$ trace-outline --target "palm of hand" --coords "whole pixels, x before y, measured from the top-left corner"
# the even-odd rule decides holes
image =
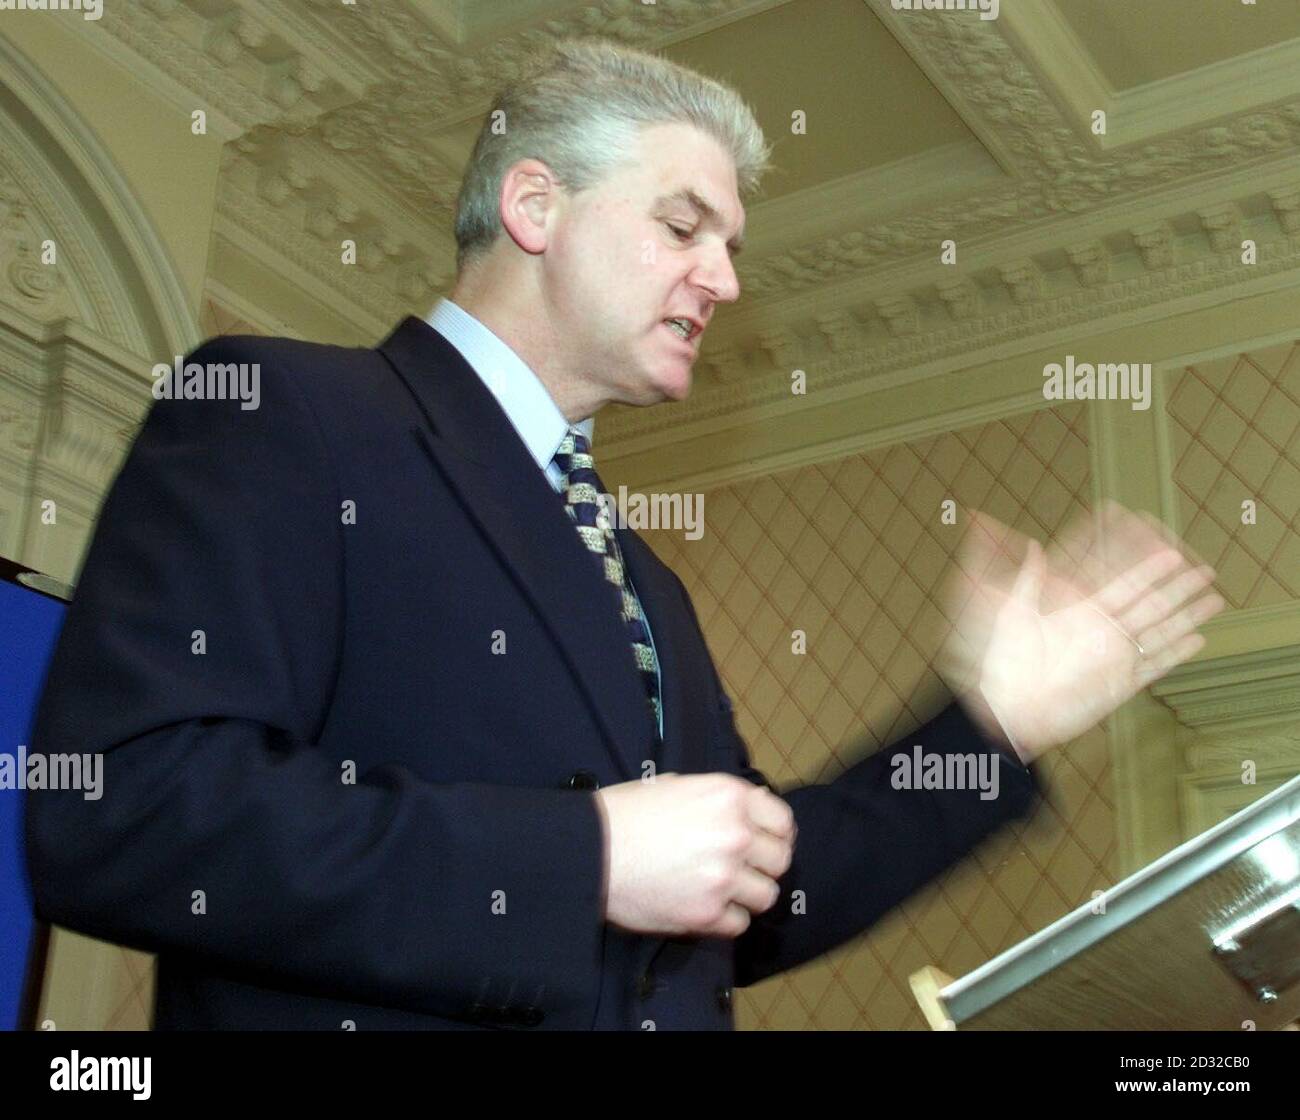
[[[1075,604],[1043,615],[1021,598],[1009,598],[997,616],[987,650],[980,687],[1006,716],[1017,743],[1033,748],[1064,742],[1085,732],[1149,683],[1136,645],[1121,634],[1092,603],[1083,597]]]
[[[1082,734],[1146,686],[1205,645],[1195,628],[1225,606],[1215,593],[1192,601],[1214,578],[1213,568],[1192,565],[1157,524],[1110,504],[1095,520],[1074,523],[1062,536],[1062,557],[1049,565],[1040,547],[987,515],[976,513],[958,558],[957,574],[948,581],[946,601],[956,618],[940,666],[959,692],[978,688],[1022,751],[1032,755]],[[1005,569],[1006,544],[1022,545],[1024,560],[1012,578]],[[1051,599],[1055,609],[1045,609],[1044,596]]]

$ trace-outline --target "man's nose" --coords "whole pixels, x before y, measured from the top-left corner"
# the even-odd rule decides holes
[[[740,286],[730,252],[725,247],[711,248],[697,270],[695,280],[698,285],[708,291],[715,302],[733,302],[739,298]]]

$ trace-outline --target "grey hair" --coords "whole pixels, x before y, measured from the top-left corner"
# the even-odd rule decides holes
[[[768,170],[771,151],[751,110],[733,88],[661,57],[601,39],[562,40],[540,63],[499,92],[479,133],[458,193],[455,220],[458,272],[489,250],[500,234],[499,193],[505,170],[522,158],[537,158],[549,166],[565,189],[575,193],[597,185],[609,173],[630,163],[640,128],[656,124],[681,123],[692,125],[714,138],[731,154],[742,200],[757,192],[762,175]]]

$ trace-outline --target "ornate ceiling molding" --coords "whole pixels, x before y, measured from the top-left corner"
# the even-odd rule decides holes
[[[347,10],[346,25],[334,0],[315,0],[315,24],[298,18],[294,41],[327,58],[346,27],[347,49],[364,58],[385,59],[383,72],[363,87],[364,74],[353,73],[334,82],[350,94],[328,109],[307,103],[290,116],[254,90],[251,78],[230,91],[238,108],[227,113],[244,130],[226,149],[219,200],[220,236],[237,227],[255,239],[278,229],[267,245],[279,247],[287,238],[285,272],[306,266],[316,280],[334,286],[344,306],[358,300],[370,318],[390,324],[401,309],[429,304],[454,271],[454,244],[449,233],[461,172],[429,140],[442,128],[477,121],[502,83],[520,72],[550,41],[576,35],[600,35],[649,49],[696,35],[774,6],[785,0],[661,0],[651,7],[636,0],[609,0],[601,5],[567,5],[568,11],[467,52],[450,43],[413,7],[397,5]],[[269,24],[263,5],[246,0],[201,35],[191,27],[186,38],[210,42],[219,34],[232,64],[271,40],[261,32],[252,46],[238,39],[242,11]],[[131,45],[155,63],[175,67],[164,37],[155,28],[152,37],[132,32]],[[357,284],[354,274],[336,266],[341,239],[356,241],[360,265],[379,282]],[[188,59],[206,78],[198,92],[219,99],[212,59]],[[169,3],[177,28],[194,23],[195,10]],[[350,315],[358,327],[371,324]],[[263,73],[255,88],[266,87]]]
[[[357,17],[347,30],[353,47],[369,57],[386,59],[383,85],[325,114],[294,134],[314,138],[330,151],[363,154],[366,173],[372,180],[417,209],[452,207],[459,183],[460,167],[449,167],[428,138],[450,125],[477,123],[502,84],[515,77],[556,40],[576,36],[602,36],[649,50],[698,34],[773,6],[778,0],[661,0],[650,6],[635,0],[609,0],[601,5],[585,4],[497,39],[477,50],[465,51],[435,35],[409,5],[390,4],[380,9],[357,6]],[[251,151],[262,141],[264,128],[246,139]],[[316,8],[337,8],[333,0],[315,0]],[[337,18],[321,21],[337,28]]]
[[[706,339],[691,400],[653,410],[611,410],[601,440],[616,454],[670,428],[738,423],[779,402],[788,408],[791,369],[814,370],[819,389],[869,392],[925,376],[978,355],[1137,313],[1155,315],[1235,285],[1300,283],[1295,235],[1300,214],[1300,100],[1261,107],[1248,98],[1227,115],[1203,97],[1204,122],[1125,145],[1104,144],[1086,130],[1062,89],[1087,61],[1076,48],[1055,73],[1025,45],[1025,19],[981,20],[976,13],[894,12],[888,0],[864,0],[987,149],[944,152],[957,173],[945,176],[935,153],[790,197],[750,207],[751,247],[738,267],[745,299],[720,314]],[[447,1],[354,6],[311,0],[292,10],[265,0],[146,0],[102,22],[125,46],[220,111],[241,133],[226,147],[216,235],[344,316],[363,333],[379,335],[406,309],[420,310],[450,283],[454,256],[449,226],[460,171],[436,140],[440,130],[473,127],[495,90],[554,38],[595,33],[652,50],[773,7],[782,0],[608,0],[604,3],[558,3],[531,22],[467,26],[463,9]],[[1261,262],[1249,269],[1234,263],[1234,248],[1245,235],[1259,241]],[[961,266],[939,267],[939,243],[957,243]],[[358,264],[343,268],[338,257],[344,237],[357,241]],[[1223,79],[1212,74],[1179,85],[1194,101],[1199,79],[1209,90]],[[1097,74],[1080,88],[1105,92]],[[1107,221],[1122,202],[1126,220]]]
[[[1233,206],[1237,214],[1253,213],[1247,229],[1258,244],[1259,263],[1243,266],[1238,245],[1216,249],[1212,229],[1194,209],[1169,214],[1163,220],[1078,243],[1040,241],[1033,254],[952,277],[900,285],[902,292],[820,290],[815,301],[789,301],[770,326],[729,328],[716,349],[706,346],[697,365],[697,383],[688,402],[647,409],[616,409],[602,419],[602,444],[622,454],[671,432],[676,439],[728,416],[737,421],[778,405],[786,410],[821,407],[827,394],[857,390],[864,394],[922,379],[1005,351],[1009,345],[1038,348],[1060,338],[1094,333],[1118,316],[1171,314],[1196,298],[1231,288],[1276,284],[1300,286],[1300,244],[1291,187],[1264,196],[1255,188]],[[807,371],[811,388],[806,396],[791,398],[791,372],[798,367]],[[1196,222],[1198,231],[1176,236],[1174,227]]]
[[[349,12],[363,9],[332,3],[337,20],[319,20],[294,6],[247,0],[190,5],[179,0],[140,0],[136,3],[105,5],[103,16],[93,27],[79,28],[87,41],[136,70],[143,61],[151,70],[150,81],[186,112],[203,107],[217,133],[228,141],[260,125],[305,127],[315,117],[347,101],[356,100],[385,79],[384,54],[367,56],[354,50],[348,38]]]
[[[69,501],[82,517],[92,516],[153,401],[148,366],[137,354],[72,318],[39,321],[10,306],[0,307],[0,455],[12,468],[11,477],[28,478],[34,458],[47,483],[55,479],[60,502]]]
[[[0,271],[0,298],[22,313],[49,322],[68,315],[123,348],[140,354],[185,352],[198,341],[197,326],[185,302],[183,283],[166,247],[100,141],[57,88],[8,41],[0,37],[0,61],[6,76],[0,87],[0,180],[6,217],[3,267]],[[41,259],[41,245],[47,238],[55,242],[57,265],[46,265]]]
[[[1004,156],[1009,175],[999,183],[987,184],[973,200],[965,191],[948,198],[942,188],[909,215],[824,239],[794,252],[770,254],[739,269],[743,288],[759,300],[830,282],[923,254],[937,254],[940,242],[950,238],[960,245],[1005,232],[1008,223],[1028,224],[1063,215],[1083,215],[1128,196],[1147,195],[1161,187],[1278,156],[1291,157],[1300,149],[1300,100],[1185,134],[1165,137],[1136,151],[1102,153],[1085,142],[1059,109],[1054,94],[1016,54],[992,21],[952,18],[952,13],[913,13],[911,18],[889,18],[889,0],[868,0],[979,137]],[[762,206],[755,207],[753,223],[762,222]]]
[[[1300,723],[1294,711],[1288,716],[1283,715],[1281,724],[1271,727],[1269,733],[1252,735],[1244,740],[1238,730],[1214,732],[1189,744],[1184,755],[1186,765],[1193,774],[1232,774],[1238,781],[1243,762],[1253,762],[1257,772],[1280,772],[1286,777],[1300,771]],[[1244,706],[1233,698],[1226,698],[1221,706],[1227,720],[1231,721],[1231,713]],[[1289,718],[1292,724],[1288,729],[1284,721]],[[1251,702],[1247,701],[1244,705],[1248,712]],[[1270,724],[1278,723],[1276,719],[1268,719]]]
[[[1300,734],[1300,644],[1187,663],[1150,687],[1152,692],[1172,709],[1182,725],[1208,732],[1295,724]],[[1209,756],[1220,748],[1191,747],[1191,761],[1194,766],[1207,765]],[[1291,760],[1300,771],[1300,751]]]

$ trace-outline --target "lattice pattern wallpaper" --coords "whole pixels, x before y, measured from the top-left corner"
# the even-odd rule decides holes
[[[154,955],[140,951],[118,947],[121,968],[109,976],[123,994],[104,1028],[108,1030],[149,1030],[152,1025],[155,969]]]
[[[1231,608],[1270,606],[1300,598],[1300,367],[1300,341],[1191,365],[1169,376],[1167,407],[1180,532],[1194,549],[1219,572],[1218,588]],[[1242,524],[1242,502],[1248,499],[1258,503],[1255,524]]]
[[[931,667],[947,622],[933,598],[961,529],[939,523],[940,502],[951,497],[960,510],[983,509],[1020,531],[1045,541],[1085,507],[1090,489],[1085,404],[1069,404],[726,487],[705,494],[705,532],[698,542],[664,530],[645,535],[687,584],[754,761],[779,786],[831,781],[867,751],[895,742],[945,703],[948,695]],[[1116,882],[1118,866],[1109,758],[1104,735],[1096,730],[1042,761],[1049,801],[1031,821],[991,836],[965,860],[863,936],[815,962],[739,993],[738,1026],[752,1029],[923,1029],[907,976],[928,963],[960,976]],[[807,653],[791,653],[792,630],[807,632]]]

